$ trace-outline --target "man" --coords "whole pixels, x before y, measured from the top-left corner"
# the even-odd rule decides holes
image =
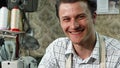
[[[95,30],[94,23],[95,25],[96,15],[96,1],[92,0],[58,0],[56,6],[56,12],[60,22],[62,28],[67,37],[58,38],[50,44],[46,50],[46,52],[41,61],[38,67],[39,68],[120,68],[120,42],[115,39],[98,34]]]

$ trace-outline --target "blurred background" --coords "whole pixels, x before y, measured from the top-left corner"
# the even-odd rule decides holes
[[[32,12],[28,14],[28,18],[31,26],[34,32],[33,31],[33,36],[39,41],[40,47],[39,49],[35,50],[31,50],[29,54],[31,56],[38,58],[40,60],[43,55],[45,52],[46,47],[54,40],[59,37],[63,37],[64,35],[62,31],[58,20],[56,16],[54,4],[55,4],[55,1],[53,0],[37,0],[39,1],[38,6],[38,8],[36,12]],[[95,24],[96,30],[98,32],[104,35],[106,35],[117,39],[120,40],[120,14],[100,14],[97,16],[97,20]],[[21,55],[25,55],[23,56],[27,55],[27,51],[25,49],[21,48],[20,50]]]

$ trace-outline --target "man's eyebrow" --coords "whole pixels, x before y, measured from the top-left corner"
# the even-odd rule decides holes
[[[85,13],[81,13],[76,16],[81,15],[85,15],[86,17],[86,14]]]
[[[60,18],[65,19],[63,18],[68,18],[68,16],[63,16]]]
[[[74,17],[85,16],[87,15],[85,13],[81,13],[79,14],[78,14]],[[68,18],[70,17],[68,16],[62,16],[61,19]]]
[[[82,14],[78,14],[76,17],[76,18],[80,16],[86,16],[84,17],[88,16],[84,13],[80,13]]]

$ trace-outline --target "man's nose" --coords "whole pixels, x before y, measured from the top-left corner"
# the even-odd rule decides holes
[[[71,25],[71,28],[75,29],[79,27],[79,23],[77,21],[73,21]]]

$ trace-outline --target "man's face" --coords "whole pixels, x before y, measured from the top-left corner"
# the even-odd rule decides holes
[[[93,21],[94,21],[92,17],[90,12],[87,7],[87,4],[83,2],[76,2],[74,3],[61,3],[60,7],[59,8],[59,13],[60,23],[63,30],[66,35],[70,38],[73,43],[73,44],[77,44],[84,43],[89,39],[90,39],[92,35],[94,32],[94,28]]]

